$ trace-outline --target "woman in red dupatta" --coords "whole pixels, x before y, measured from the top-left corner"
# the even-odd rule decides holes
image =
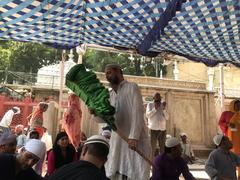
[[[227,136],[228,136],[228,129],[230,121],[233,116],[235,111],[234,110],[234,105],[236,100],[232,100],[234,101],[231,101],[229,108],[229,110],[227,111],[222,112],[219,122],[219,125],[221,129],[223,134]]]

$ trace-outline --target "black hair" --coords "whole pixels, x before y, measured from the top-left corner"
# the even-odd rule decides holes
[[[105,145],[101,143],[91,143],[93,144],[88,144],[86,145],[88,149],[88,153],[98,158],[98,159],[105,160],[103,161],[107,160],[107,157],[109,152],[109,148]]]
[[[236,100],[234,103],[234,108],[235,110],[235,106],[238,104],[236,103],[240,103],[240,100]]]
[[[176,147],[177,146],[171,147],[166,147],[165,145],[164,149],[164,153],[171,153],[172,149],[175,149]]]
[[[30,137],[34,135],[36,138],[37,139],[41,138],[40,137],[40,135],[38,131],[34,130],[29,133],[29,137],[32,138]]]
[[[56,169],[66,164],[71,163],[74,159],[75,154],[76,152],[73,146],[74,145],[69,144],[66,148],[66,157],[64,157],[62,153],[61,148],[58,144],[58,140],[65,136],[68,137],[67,133],[65,132],[59,132],[57,135],[57,136],[53,145],[53,150],[52,148],[55,158],[55,167]]]
[[[164,152],[167,153],[171,153],[171,150],[176,147],[166,147],[165,145]]]
[[[102,127],[103,132],[105,130],[107,130],[112,131],[110,126],[104,126],[106,127]]]

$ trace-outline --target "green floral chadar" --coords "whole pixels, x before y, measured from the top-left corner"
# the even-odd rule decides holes
[[[87,71],[84,65],[82,64],[78,64],[73,67],[70,70],[66,75],[66,86],[72,90],[75,94],[79,96],[81,100],[85,102],[85,103],[89,109],[94,111],[95,115],[102,118],[115,132],[117,128],[115,124],[114,123],[115,118],[114,120],[115,109],[114,107],[110,105],[109,98],[109,91],[100,82],[95,73],[91,71]]]

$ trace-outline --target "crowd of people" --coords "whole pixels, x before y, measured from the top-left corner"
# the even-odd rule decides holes
[[[14,132],[11,132],[10,127],[11,121],[14,115],[21,112],[20,108],[14,107],[5,113],[0,123],[0,169],[1,179],[8,180],[40,180],[44,179],[55,180],[75,180],[79,179],[100,180],[149,180],[177,180],[181,175],[187,180],[194,180],[195,178],[189,170],[188,165],[194,163],[196,158],[187,133],[182,132],[179,137],[173,137],[167,134],[167,123],[169,116],[166,102],[162,100],[161,94],[158,92],[153,95],[153,101],[148,103],[144,110],[142,95],[137,84],[125,80],[123,74],[121,67],[117,64],[108,64],[105,69],[106,78],[111,88],[110,93],[110,104],[116,108],[115,119],[117,131],[113,131],[106,125],[104,120],[99,117],[92,112],[92,120],[103,124],[102,132],[87,138],[83,132],[77,131],[78,137],[71,138],[68,134],[75,130],[68,127],[66,131],[59,131],[51,148],[47,148],[43,138],[46,130],[43,126],[43,114],[48,108],[47,103],[40,103],[37,108],[31,115],[29,119],[29,126],[27,129],[21,125],[16,126]],[[205,166],[205,170],[211,179],[229,179],[233,180],[237,179],[236,167],[240,165],[239,150],[239,138],[238,133],[240,132],[239,119],[240,104],[238,100],[233,103],[233,110],[223,113],[219,123],[223,133],[215,136],[213,141],[217,148],[211,152]],[[65,116],[68,123],[71,112],[78,113],[77,117],[82,117],[81,110],[70,109]],[[72,104],[79,108],[78,101],[76,101],[76,96],[71,96]],[[127,139],[121,138],[123,134]],[[233,152],[229,150],[233,148]]]

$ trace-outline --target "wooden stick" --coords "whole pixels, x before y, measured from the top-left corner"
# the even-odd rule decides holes
[[[155,168],[155,166],[149,158],[145,156],[145,155],[142,151],[137,148],[136,149],[135,151],[145,160],[152,166]],[[125,143],[128,143],[128,139],[118,128],[115,132],[125,141],[127,142]]]

